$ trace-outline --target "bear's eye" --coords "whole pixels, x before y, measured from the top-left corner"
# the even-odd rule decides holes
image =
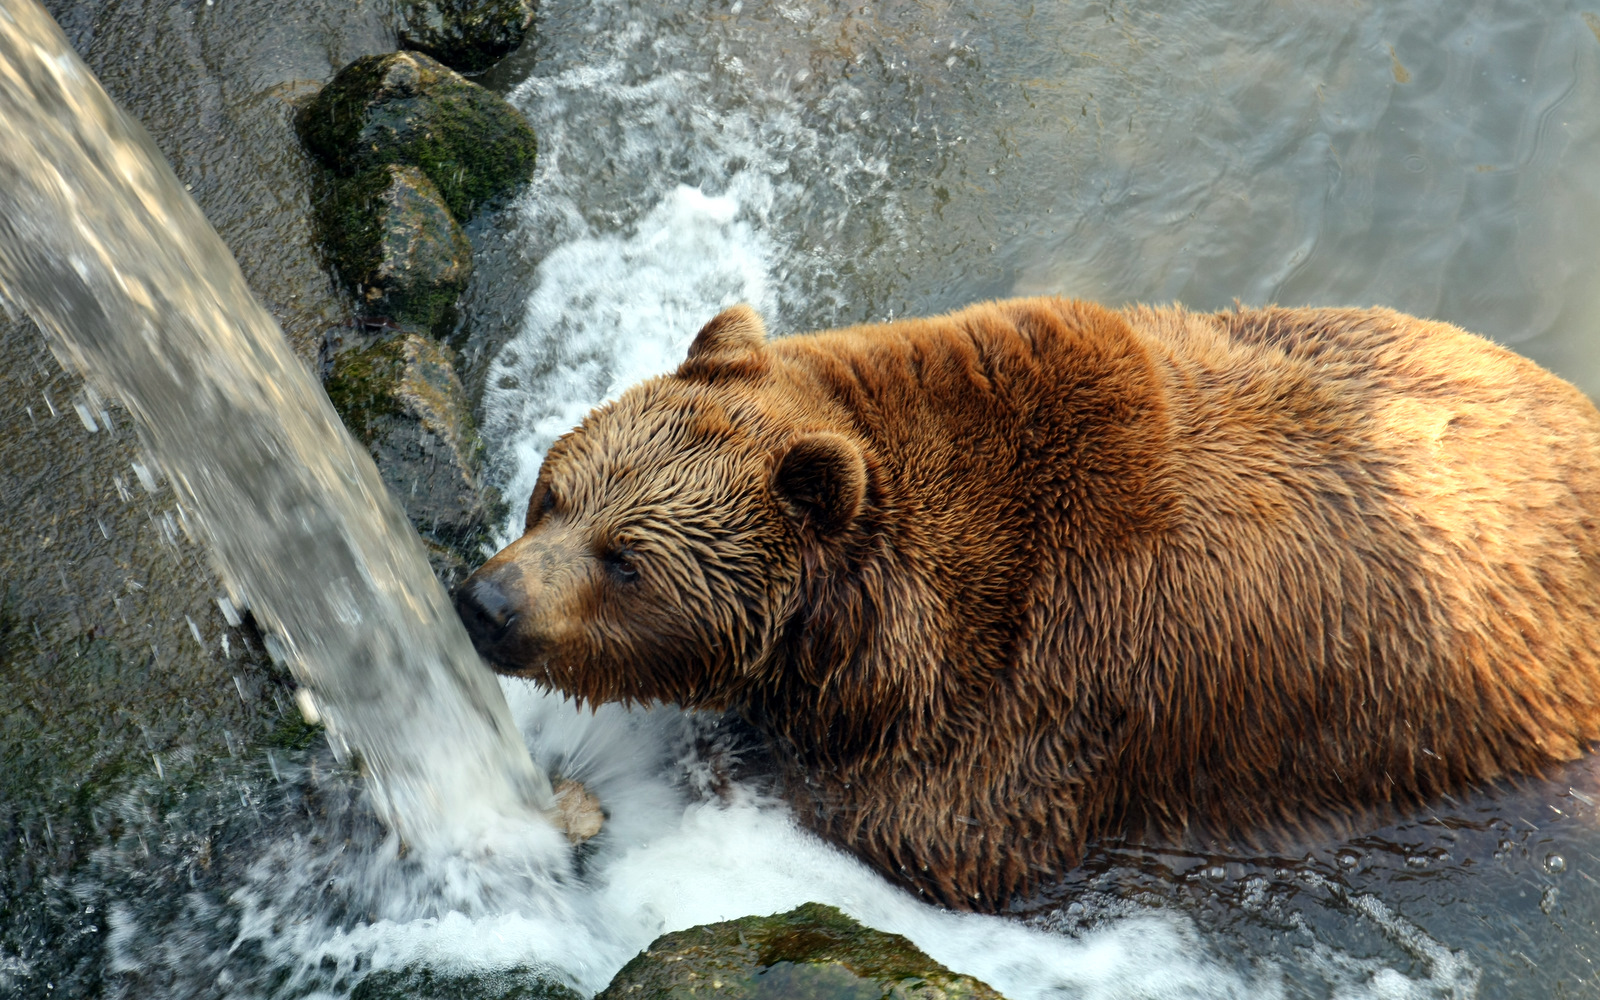
[[[636,554],[629,548],[612,548],[605,553],[603,560],[609,573],[620,582],[626,583],[636,580],[640,574],[636,564]]]

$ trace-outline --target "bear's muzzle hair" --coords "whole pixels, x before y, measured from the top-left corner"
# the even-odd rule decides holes
[[[480,650],[486,647],[491,648],[503,639],[516,617],[515,609],[497,580],[475,576],[464,584],[455,595],[456,609],[473,642]]]
[[[486,566],[463,583],[455,595],[456,610],[479,654],[497,671],[520,676],[538,676],[538,667],[546,657],[545,645],[536,632],[525,627],[523,608],[528,600],[522,570],[512,563],[494,567]]]

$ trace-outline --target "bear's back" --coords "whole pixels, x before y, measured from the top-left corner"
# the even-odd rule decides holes
[[[1179,647],[1152,650],[1163,684],[1146,693],[1189,711],[1167,713],[1154,746],[1199,749],[1188,764],[1161,753],[1154,797],[1187,796],[1211,826],[1236,829],[1280,827],[1364,805],[1423,801],[1442,791],[1576,756],[1600,730],[1600,415],[1580,392],[1527,360],[1460,329],[1383,310],[1243,309],[1209,316],[1138,307],[1123,314],[1166,360],[1175,474],[1188,506],[1182,527],[1166,540],[1159,594]],[[1277,797],[1248,794],[1255,786],[1283,791]]]
[[[1028,703],[1032,717],[1055,719],[1080,758],[1112,762],[1116,781],[1086,783],[1080,803],[1089,831],[1142,825],[1246,835],[1347,819],[1353,808],[1422,802],[1440,792],[1572,757],[1600,735],[1600,417],[1583,394],[1525,359],[1454,327],[1383,310],[1261,309],[1198,315],[1179,308],[1104,309],[1091,303],[1046,298],[985,303],[946,316],[831,331],[773,345],[839,401],[898,484],[899,546],[942,564],[949,577],[918,592],[947,595],[960,632],[932,654],[986,697],[959,711],[986,718]],[[1006,609],[975,596],[1010,594]]]

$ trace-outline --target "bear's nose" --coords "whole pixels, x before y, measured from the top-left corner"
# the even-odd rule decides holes
[[[481,649],[496,643],[503,637],[515,617],[512,605],[502,588],[490,579],[470,578],[457,592],[455,602],[458,613],[475,645]]]

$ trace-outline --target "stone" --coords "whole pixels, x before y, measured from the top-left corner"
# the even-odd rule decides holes
[[[573,779],[561,779],[554,786],[555,821],[572,844],[581,844],[591,839],[601,831],[604,821],[604,812],[598,798],[583,785]]]
[[[471,245],[433,183],[418,167],[387,164],[351,178],[336,181],[332,195],[324,202],[324,225],[329,255],[345,281],[356,290],[365,312],[431,330],[448,324],[454,314],[453,305],[468,283],[472,268]]]
[[[524,967],[495,972],[454,975],[438,973],[424,967],[412,966],[400,971],[382,970],[368,975],[350,992],[350,1000],[581,1000],[581,994],[547,976]]]
[[[721,1000],[935,1000],[1001,1000],[1001,995],[975,978],[953,973],[923,953],[903,937],[866,928],[833,907],[809,902],[787,913],[704,925],[660,937],[622,969],[596,1000],[717,998]]]
[[[190,538],[186,513],[169,485],[150,471],[128,414],[60,369],[33,323],[0,319],[0,611],[0,996],[99,996],[109,991],[105,943],[113,903],[137,897],[157,912],[202,892],[228,890],[211,854],[263,819],[241,804],[242,791],[259,798],[268,749],[286,764],[305,755],[274,747],[273,733],[294,710],[289,678],[272,664],[251,619],[217,600],[223,593],[204,551]]]
[[[404,9],[399,38],[402,47],[419,50],[462,73],[475,74],[483,72],[520,46],[533,23],[535,8],[533,0],[416,0]]]
[[[496,492],[478,481],[482,444],[448,349],[414,332],[400,332],[365,348],[349,350],[336,356],[324,387],[348,429],[370,449],[386,486],[400,502],[427,545],[436,572],[449,587],[464,577],[469,565],[478,562],[490,529],[504,509]]]
[[[469,81],[427,55],[416,51],[360,58],[341,70],[307,107],[299,119],[300,133],[308,148],[340,177],[350,178],[390,163],[417,166],[433,181],[455,218],[465,222],[481,207],[499,200],[533,174],[537,145],[533,130],[516,110],[497,95]]]
[[[393,14],[388,2],[332,2],[328,0],[236,0],[177,8],[163,0],[49,0],[44,4],[109,93],[122,108],[141,121],[234,256],[257,298],[273,313],[299,356],[309,364],[317,364],[325,330],[348,319],[350,304],[341,290],[326,280],[318,248],[321,236],[310,208],[323,170],[304,150],[295,128],[298,112],[339,69],[357,57],[394,50]]]

